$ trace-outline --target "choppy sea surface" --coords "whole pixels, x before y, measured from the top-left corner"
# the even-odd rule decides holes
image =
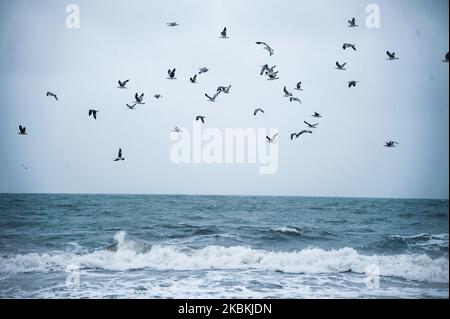
[[[280,197],[225,196],[123,195],[0,194],[0,298],[449,298],[449,200]]]

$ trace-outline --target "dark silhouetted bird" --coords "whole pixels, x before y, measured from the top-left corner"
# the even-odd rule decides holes
[[[295,97],[290,97],[290,102],[300,102],[298,103],[302,104],[301,100],[299,98]]]
[[[355,81],[353,80],[348,82],[348,86],[349,88],[354,87],[356,87],[356,84],[360,81]]]
[[[255,109],[253,114],[254,114],[255,117],[257,113],[260,112],[264,113],[263,109],[259,108],[258,108],[256,109]]]
[[[215,102],[215,101],[217,97],[221,92],[222,91],[218,91],[212,96],[214,97],[211,97],[207,94],[205,92],[205,95],[208,99],[210,102]]]
[[[343,45],[343,49],[346,50],[348,48],[352,48],[355,52],[356,50],[356,46],[355,44],[345,43]]]
[[[384,146],[387,147],[391,148],[392,147],[396,147],[396,144],[400,144],[398,142],[392,141],[387,141]]]
[[[297,83],[295,88],[294,89],[298,90],[303,91],[302,87],[301,89],[302,83],[301,81]]]
[[[336,62],[336,66],[338,67],[335,67],[339,70],[346,70],[345,67],[346,63],[340,64],[337,60]]]
[[[316,128],[319,123],[311,124],[306,121],[303,122],[310,128]]]
[[[202,120],[201,121],[202,123],[206,123],[204,121],[206,117],[204,116],[196,116],[196,121]]]
[[[348,20],[349,27],[357,27],[358,25],[356,23],[356,19],[354,17],[350,20]]]
[[[98,110],[90,109],[89,112],[89,116],[90,116],[92,115],[95,120],[97,118],[97,114]]]
[[[54,97],[58,102],[58,98],[57,95],[51,92],[47,92],[46,95],[47,96],[49,96]]]
[[[142,95],[138,95],[138,93],[135,94],[135,99],[138,105],[139,104],[145,104],[143,103],[144,93],[140,94]]]
[[[122,160],[122,161],[126,159],[123,157],[122,156],[122,151],[123,150],[119,149],[118,155],[114,160],[114,161],[118,161]]]
[[[126,88],[126,84],[130,81],[128,80],[126,80],[122,82],[123,81],[118,80],[118,84],[119,84],[118,88],[122,88],[122,89]]]
[[[301,136],[303,134],[308,133],[312,134],[313,132],[309,130],[301,130],[301,131],[297,133],[295,132],[291,133],[290,137],[291,139],[292,141],[294,137],[297,138]]]
[[[285,85],[283,89],[284,95],[284,97],[291,97],[292,95],[292,93],[287,90],[287,89]]]
[[[395,52],[392,52],[392,53],[388,51],[386,51],[386,53],[388,56],[388,60],[394,60],[398,59],[396,56]]]
[[[176,69],[175,67],[173,70],[170,70],[169,68],[168,73],[168,79],[176,79],[175,75]]]
[[[228,38],[227,35],[227,29],[225,26],[221,33],[221,38]]]
[[[17,134],[22,135],[27,135],[26,131],[26,127],[19,125],[19,133]]]
[[[274,134],[272,137],[266,136],[266,139],[268,143],[276,143],[278,135],[280,134],[278,133]]]

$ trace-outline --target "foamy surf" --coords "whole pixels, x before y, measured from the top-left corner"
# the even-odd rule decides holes
[[[63,271],[67,265],[76,264],[82,269],[99,269],[113,271],[122,271],[142,269],[171,270],[259,270],[297,274],[327,274],[347,272],[365,273],[369,267],[377,266],[381,276],[397,277],[409,280],[449,284],[449,265],[448,258],[432,258],[424,254],[418,255],[364,255],[352,248],[348,247],[338,249],[326,250],[319,248],[309,248],[296,251],[271,251],[242,246],[235,246],[229,247],[210,245],[200,249],[193,249],[170,245],[154,245],[150,246],[135,240],[128,239],[125,232],[121,231],[114,236],[115,244],[107,249],[102,249],[83,254],[67,253],[46,253],[40,254],[34,253],[0,258],[0,273],[40,272]]]

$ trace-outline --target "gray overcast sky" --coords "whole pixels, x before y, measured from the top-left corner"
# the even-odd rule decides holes
[[[0,192],[160,193],[394,197],[449,198],[449,66],[441,61],[448,50],[449,1],[443,0],[422,1],[400,0],[391,1],[331,0],[307,1],[175,0],[171,1],[39,1],[0,1],[0,146],[2,150],[0,170]],[[228,127],[272,127],[280,129],[278,173],[271,175],[258,175],[258,165],[175,165],[171,163],[169,132],[175,125],[192,128],[192,118],[199,113],[207,116],[207,125],[221,129]],[[315,110],[324,115],[313,134],[292,143],[288,138],[289,132],[301,129]],[[381,29],[365,28],[366,6],[374,2],[380,6]],[[65,7],[72,2],[80,6],[81,29],[67,29]],[[282,95],[283,85],[293,88],[298,81],[303,81],[302,104],[290,103]],[[224,84],[232,84],[232,94],[220,97],[213,105],[202,95]],[[259,66],[265,63],[278,66],[280,81],[267,81],[259,75]],[[131,101],[135,92],[145,92],[147,104],[134,111],[125,110],[124,104]],[[202,65],[210,67],[210,72],[202,75],[197,86],[186,82]],[[267,41],[276,51],[271,58],[255,41]],[[177,81],[165,80],[167,68],[177,67]],[[126,161],[119,163],[112,161],[119,147],[123,148]],[[117,90],[117,80],[131,78],[128,90]],[[400,141],[399,148],[385,149],[383,145],[388,138]],[[342,51],[343,42],[357,43],[358,52]],[[386,60],[385,50],[394,50],[401,59],[392,62]],[[87,116],[87,110],[92,107],[100,110],[97,122]],[[58,104],[44,95],[48,90],[56,92],[61,100]],[[347,63],[347,71],[341,72],[334,69],[335,60]],[[224,26],[228,27],[230,40],[218,39],[219,33]],[[25,125],[30,132],[26,138],[17,134],[19,124]],[[348,28],[346,21],[355,16],[360,28]],[[252,114],[255,107],[264,107],[265,115],[254,118]],[[352,79],[360,80],[356,88],[348,89],[345,84]],[[169,29],[164,23],[177,20],[181,26]],[[158,101],[150,97],[159,92],[165,97]],[[24,171],[20,163],[33,167]]]

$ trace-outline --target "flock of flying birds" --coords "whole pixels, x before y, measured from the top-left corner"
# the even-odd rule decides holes
[[[267,76],[267,80],[278,80],[278,72],[275,65],[270,67],[267,63],[261,67],[260,76],[264,75]],[[211,102],[215,102],[218,97],[221,93],[225,94],[229,94],[231,89],[231,85],[226,86],[219,86],[214,94],[210,94],[205,93],[205,97]],[[312,124],[306,121],[303,121],[307,128],[290,134],[290,139],[298,138],[305,133],[312,134],[314,129],[320,124],[318,123]],[[126,105],[129,110],[134,110],[138,104],[145,104],[144,99],[144,93],[135,93],[135,101]],[[284,97],[289,98],[289,102],[295,102],[302,103],[300,99],[296,97],[284,86],[283,91]],[[268,52],[270,56],[274,55],[274,49],[265,42],[257,40],[256,44],[262,46],[262,48]],[[195,84],[197,80],[197,76],[209,71],[208,67],[200,67],[198,73],[189,78],[189,82]],[[176,80],[176,68],[168,69],[168,75],[167,79],[172,80]],[[395,52],[386,51],[387,59],[391,61],[399,59]],[[342,47],[343,50],[351,49],[357,51],[356,45],[352,43],[344,43]],[[124,81],[118,80],[118,89],[127,89],[126,85],[130,80],[128,79]],[[266,139],[268,143],[277,143],[278,133],[271,137],[266,135]],[[346,70],[347,63],[340,63],[336,60],[336,69],[342,71]],[[384,146],[389,148],[396,147],[399,143],[391,140],[385,142]],[[119,149],[117,156],[114,159],[114,161],[122,161],[126,159],[122,154],[122,149]],[[99,111],[94,109],[89,109],[88,115],[96,119]],[[348,20],[348,27],[355,28],[359,26],[356,23],[356,19]],[[27,135],[26,127],[19,125],[19,135]],[[220,33],[220,38],[228,38],[226,26]],[[196,115],[195,120],[204,123],[206,116],[200,115]],[[358,81],[352,80],[348,82],[348,88],[356,87]],[[46,95],[58,101],[57,94],[47,91]],[[296,84],[294,89],[298,91],[303,91],[301,81]],[[254,117],[259,113],[264,113],[263,108],[256,108],[253,113]],[[178,22],[168,22],[167,27],[174,27],[179,26]],[[441,62],[448,63],[450,58],[449,51]],[[311,117],[318,118],[322,118],[321,114],[314,112]],[[177,133],[182,133],[182,131],[178,126],[171,131]],[[162,98],[162,94],[155,94],[154,98],[158,99]],[[24,169],[31,168],[21,164]]]

